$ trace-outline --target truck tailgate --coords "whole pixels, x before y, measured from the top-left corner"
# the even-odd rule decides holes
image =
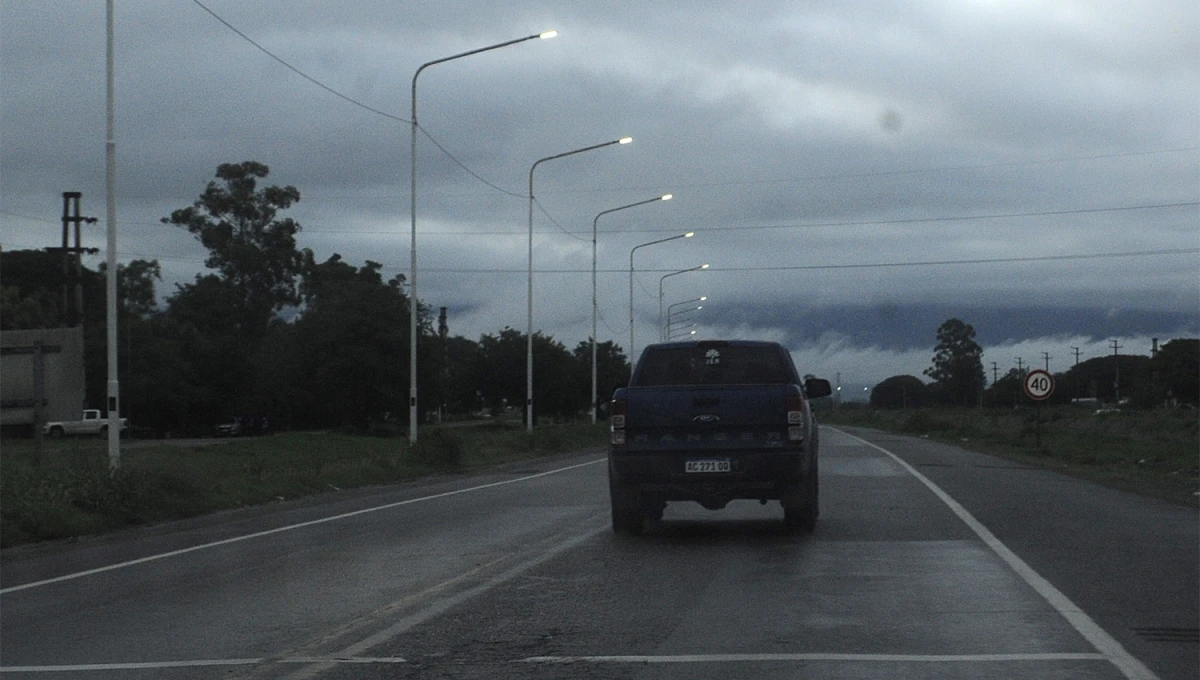
[[[719,452],[776,449],[784,448],[788,440],[786,397],[795,388],[787,385],[723,385],[634,388],[627,389],[626,447],[629,453],[663,451]]]

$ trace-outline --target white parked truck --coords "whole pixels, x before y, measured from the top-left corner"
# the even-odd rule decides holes
[[[43,427],[43,434],[55,438],[59,438],[70,435],[79,436],[93,436],[106,434],[109,422],[107,416],[103,416],[100,410],[92,409],[87,409],[82,412],[82,419],[75,421],[57,421],[47,422]],[[122,432],[128,429],[128,423],[126,418],[120,418]]]

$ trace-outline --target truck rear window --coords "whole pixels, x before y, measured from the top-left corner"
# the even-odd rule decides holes
[[[765,384],[786,384],[790,381],[788,371],[778,351],[771,347],[734,346],[708,347],[707,346],[648,349],[642,358],[634,385],[640,387],[663,386]]]

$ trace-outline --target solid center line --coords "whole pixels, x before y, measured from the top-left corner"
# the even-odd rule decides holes
[[[34,582],[0,589],[0,595],[26,590],[155,561],[185,554],[331,522],[408,505],[522,482],[605,462],[606,457],[587,462],[516,478],[395,502],[276,528],[238,536],[92,569]]]

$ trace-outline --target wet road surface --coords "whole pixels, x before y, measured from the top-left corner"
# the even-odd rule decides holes
[[[106,538],[4,552],[0,566],[0,670],[8,677],[71,678],[1097,678],[1196,678],[1197,513],[941,445],[858,430],[844,432],[825,427],[822,439],[822,517],[814,536],[787,535],[778,505],[738,501],[719,513],[677,503],[641,537],[616,537],[609,530],[605,470],[600,453],[532,462],[488,473],[343,494],[140,530]],[[1138,630],[1182,630],[1182,640],[1155,643]]]

